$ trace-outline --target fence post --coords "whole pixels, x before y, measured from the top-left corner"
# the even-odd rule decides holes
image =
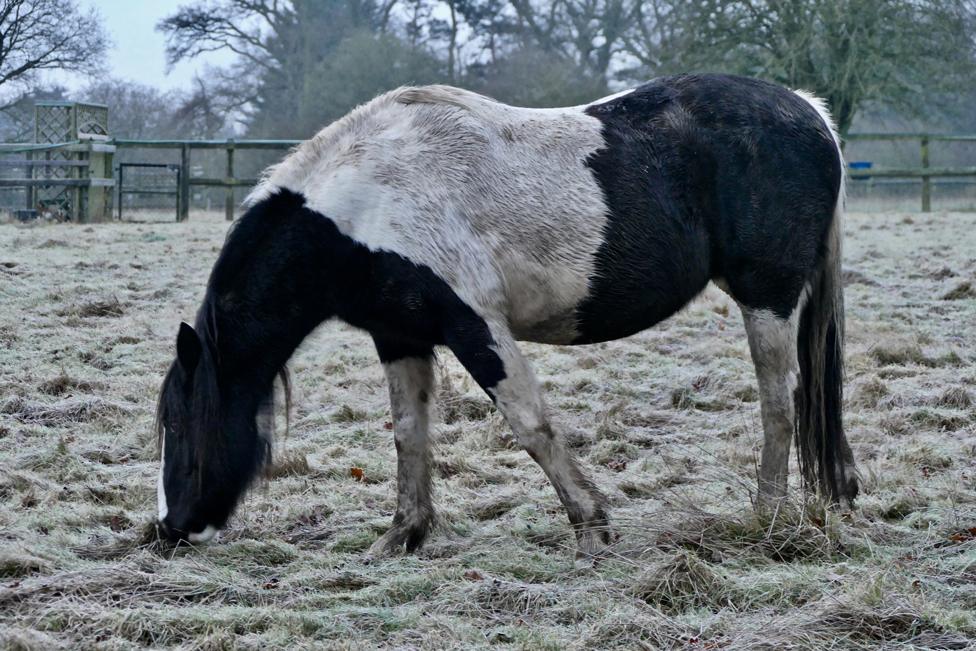
[[[79,192],[84,199],[84,204],[81,208],[80,218],[87,222],[93,222],[111,220],[112,216],[111,212],[113,195],[111,184],[113,178],[113,163],[115,147],[99,141],[89,141],[83,145],[87,151],[82,151],[81,156],[87,155],[88,167],[79,169],[77,174],[78,178],[88,178],[91,184],[83,193]]]
[[[26,202],[25,208],[29,210],[36,208],[34,186],[28,186],[25,188]],[[33,152],[29,151],[26,154],[27,165],[26,166],[26,178],[30,179],[34,179],[34,168],[31,164],[34,158]]]
[[[922,176],[922,212],[931,212],[931,185],[930,181],[931,177],[927,176]],[[929,139],[923,136],[920,141],[921,165],[923,169],[929,167]]]
[[[190,193],[190,148],[188,143],[184,142],[180,148],[181,153],[180,164],[179,195],[179,200],[178,221],[184,221],[188,220],[189,213]]]
[[[117,191],[118,209],[118,220],[122,222],[122,210],[124,175],[124,167],[121,163],[118,167],[118,186]]]
[[[226,152],[227,156],[226,165],[226,176],[225,181],[231,184],[234,180],[234,156],[235,152],[234,139],[228,139]],[[234,185],[228,185],[225,189],[225,217],[226,221],[233,221],[234,217],[235,202],[234,197]]]

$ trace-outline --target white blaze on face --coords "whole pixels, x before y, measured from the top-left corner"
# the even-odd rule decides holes
[[[163,521],[166,517],[168,513],[168,508],[164,484],[165,450],[165,429],[163,435],[160,448],[161,454],[160,463],[157,486],[158,521]]]

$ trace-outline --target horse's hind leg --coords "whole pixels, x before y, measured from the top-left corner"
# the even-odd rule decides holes
[[[398,465],[397,478],[397,506],[392,527],[373,544],[370,550],[370,554],[384,554],[394,552],[405,546],[407,551],[413,551],[422,544],[434,520],[434,509],[431,496],[429,436],[429,403],[433,389],[433,351],[429,348],[406,347],[377,339],[376,344],[388,380]]]
[[[507,328],[496,324],[489,327],[482,324],[458,324],[448,336],[448,344],[461,362],[493,400],[515,434],[518,442],[543,469],[565,508],[576,535],[580,557],[589,557],[602,550],[609,541],[606,500],[583,471],[552,427],[546,413],[540,389],[530,367]]]
[[[759,506],[772,506],[786,495],[790,446],[794,433],[796,410],[794,393],[798,382],[799,366],[797,354],[797,309],[790,318],[782,318],[765,309],[751,309],[743,306],[742,311],[759,387],[764,437],[759,474]]]

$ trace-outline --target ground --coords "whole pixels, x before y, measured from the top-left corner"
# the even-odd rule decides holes
[[[976,645],[976,233],[973,214],[851,214],[846,223],[847,427],[863,478],[863,494],[853,512],[825,510],[799,493],[775,518],[755,516],[751,504],[761,432],[757,391],[739,313],[714,287],[667,323],[624,341],[578,348],[527,345],[557,424],[611,500],[617,542],[610,557],[594,567],[574,565],[572,533],[553,491],[526,454],[514,448],[502,419],[448,353],[440,355],[435,489],[441,524],[421,554],[372,560],[364,552],[389,523],[395,503],[395,458],[384,377],[366,335],[338,324],[326,324],[311,336],[290,363],[295,392],[289,435],[278,439],[275,466],[250,495],[218,542],[196,548],[163,549],[150,535],[158,464],[151,424],[157,394],[181,318],[191,321],[227,226],[218,215],[196,215],[185,224],[0,225],[0,648],[126,648],[134,646],[202,648],[665,648],[700,649],[972,648]]]

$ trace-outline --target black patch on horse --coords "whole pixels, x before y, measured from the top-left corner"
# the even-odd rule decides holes
[[[389,362],[408,356],[423,356],[435,345],[448,345],[456,353],[476,360],[484,388],[494,387],[505,375],[501,361],[491,349],[495,343],[484,320],[454,292],[449,285],[429,268],[390,251],[374,251],[342,233],[331,219],[308,208],[302,195],[283,188],[251,208],[231,235],[212,274],[211,287],[236,309],[260,310],[266,320],[283,329],[289,323],[291,330],[285,338],[288,355],[313,328],[326,319],[334,316],[373,335],[382,361]],[[232,288],[234,269],[246,266],[251,270]],[[256,274],[253,266],[266,259],[268,268]]]
[[[589,295],[577,308],[579,343],[610,340],[636,333],[670,316],[700,292],[711,278],[724,278],[736,299],[746,307],[768,309],[787,317],[822,259],[826,231],[831,224],[840,184],[840,161],[832,135],[815,109],[793,92],[759,80],[725,75],[682,75],[654,80],[619,98],[587,108],[585,112],[601,121],[606,146],[588,160],[610,210],[603,243],[598,251]]]
[[[505,377],[504,365],[496,353],[488,325],[432,270],[391,252],[372,250],[341,233],[333,221],[307,207],[302,195],[282,189],[251,207],[232,229],[214,267],[194,329],[181,329],[183,357],[192,352],[197,359],[190,369],[177,358],[164,381],[157,414],[158,427],[166,429],[166,490],[170,504],[163,532],[177,540],[208,525],[223,526],[243,492],[270,457],[270,446],[255,424],[259,413],[268,408],[273,381],[303,339],[326,318],[337,317],[372,334],[384,363],[408,356],[429,355],[434,345],[448,345],[467,365],[482,387],[489,391]],[[199,336],[199,343],[189,339],[193,332]]]

